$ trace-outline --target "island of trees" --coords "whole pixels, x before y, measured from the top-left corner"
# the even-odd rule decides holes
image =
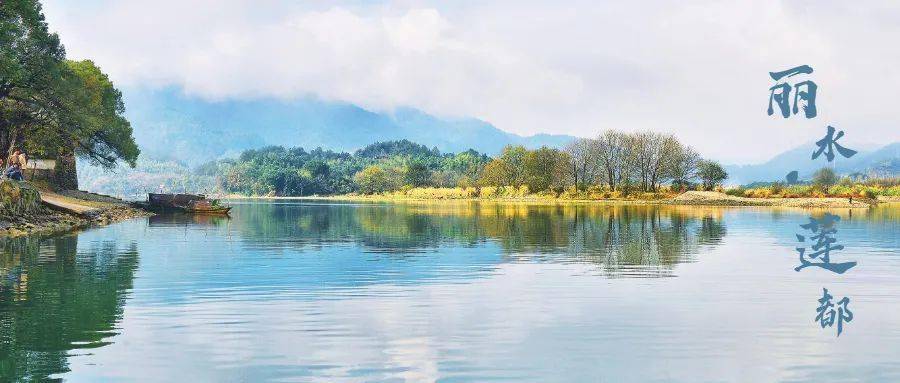
[[[827,167],[817,171],[810,180],[790,183],[784,181],[762,182],[724,189],[722,185],[729,175],[719,163],[703,158],[692,148],[671,135],[649,132],[628,133],[616,131],[607,131],[594,138],[578,138],[562,149],[543,147],[532,149],[521,146],[507,146],[495,158],[473,150],[456,153],[447,153],[405,140],[374,143],[352,153],[271,146],[243,152],[238,158],[211,162],[200,167],[190,179],[192,184],[214,185],[215,191],[249,196],[376,195],[391,197],[423,199],[506,198],[534,197],[568,199],[627,199],[650,200],[669,198],[687,190],[717,190],[733,196],[762,198],[837,197],[858,197],[872,200],[880,196],[900,197],[900,180],[893,178],[860,178],[859,174],[840,176]]]
[[[668,193],[693,189],[712,190],[728,177],[719,163],[701,158],[696,151],[673,136],[650,132],[630,133],[608,131],[595,138],[579,138],[563,149],[545,147],[530,149],[520,146],[508,146],[495,158],[473,150],[457,153],[442,153],[438,150],[404,140],[374,143],[351,154],[319,149],[307,151],[302,148],[286,148],[275,146],[245,151],[238,159],[214,162],[201,167],[200,174],[218,175],[223,191],[248,195],[296,196],[345,194],[350,193],[375,194],[399,191],[428,190],[471,197],[547,195],[602,193],[609,197]]]

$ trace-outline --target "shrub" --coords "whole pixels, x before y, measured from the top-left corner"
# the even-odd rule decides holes
[[[529,185],[522,185],[518,188],[512,188],[515,197],[525,197],[529,195],[530,190],[528,186]]]
[[[535,194],[536,197],[544,199],[553,199],[557,198],[557,193],[556,193],[552,190],[545,190]]]
[[[755,188],[748,190],[749,195],[748,196],[748,197],[759,198],[768,198],[772,196],[772,191],[767,188]],[[746,192],[745,195],[747,194]]]
[[[811,195],[812,186],[806,185],[793,185],[786,188],[783,194],[784,197],[789,198],[796,198],[805,197]]]
[[[900,196],[900,185],[895,185],[884,189],[884,190],[882,195],[889,196]]]
[[[833,196],[849,196],[857,193],[853,193],[853,188],[846,186],[840,185],[836,185],[827,189],[827,194]]]
[[[480,194],[481,198],[494,198],[498,196],[499,192],[498,187],[492,186],[483,186],[480,190]]]
[[[646,192],[644,192],[637,195],[637,199],[642,200],[655,200],[660,199],[664,197],[662,194],[658,193]]]
[[[585,193],[588,199],[596,200],[599,199],[607,198],[607,190],[609,189],[604,186],[594,185],[590,185],[592,186],[588,187]]]
[[[771,189],[771,193],[775,195],[779,195],[783,193],[784,191],[784,186],[785,185],[780,182],[773,182],[770,187]]]

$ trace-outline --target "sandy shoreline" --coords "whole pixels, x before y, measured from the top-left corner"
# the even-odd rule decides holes
[[[756,198],[731,196],[723,193],[707,191],[688,191],[672,199],[670,204],[683,205],[741,206],[767,206],[813,208],[868,208],[878,202],[860,198],[854,198],[851,203],[850,198],[836,197],[808,198]]]

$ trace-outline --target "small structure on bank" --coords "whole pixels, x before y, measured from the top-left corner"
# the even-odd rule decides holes
[[[42,201],[52,207],[62,206],[61,210],[67,210],[64,202],[47,201],[35,185],[57,191],[77,190],[78,186],[76,165],[74,153],[68,155],[58,156],[54,158],[42,158],[38,157],[28,158],[22,172],[26,182],[20,182],[7,179],[0,181],[0,216],[19,216],[40,213],[42,209]]]
[[[78,190],[78,185],[76,163],[74,154],[67,156],[59,156],[55,158],[28,158],[27,164],[23,170],[23,174],[26,180],[35,183],[43,183],[55,190]]]

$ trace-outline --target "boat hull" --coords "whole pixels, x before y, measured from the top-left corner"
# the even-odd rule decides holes
[[[180,194],[165,194],[149,193],[147,204],[151,210],[160,211],[171,211],[184,212],[193,214],[216,215],[225,216],[229,215],[231,207],[217,205],[215,200],[211,203],[204,195]]]

